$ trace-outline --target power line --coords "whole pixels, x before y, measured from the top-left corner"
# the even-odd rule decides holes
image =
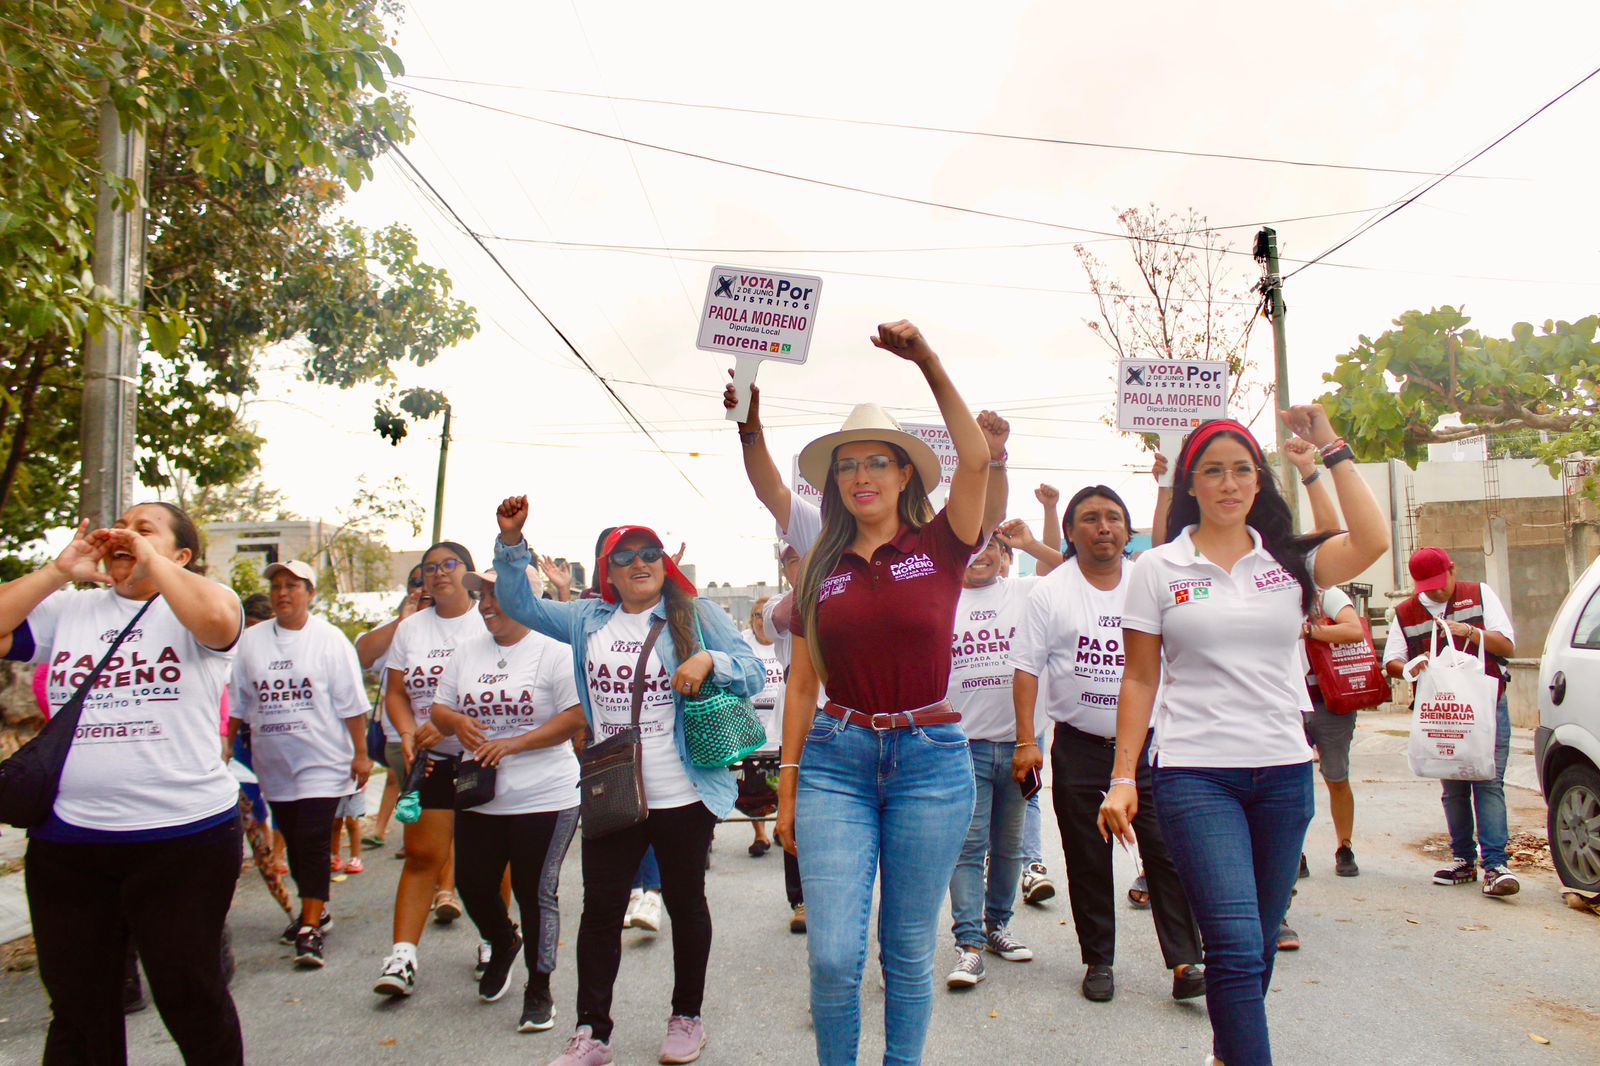
[[[1600,67],[1597,67],[1531,113],[1487,145],[1400,202],[1381,215],[1365,222],[1344,238],[1286,275],[1285,280],[1316,264],[1406,208],[1464,168],[1482,157],[1600,73]]]
[[[969,215],[1103,237],[1118,241],[1129,240],[1128,234],[1009,214],[968,206],[952,204],[782,171],[574,125],[412,85],[412,91],[460,104],[559,129],[713,164],[836,190]],[[1137,238],[1150,243],[1211,253],[1251,256],[1252,252],[1230,248],[1192,244],[1155,237]]]
[[[691,488],[704,500],[705,496],[662,446],[650,430],[621,398],[602,375],[598,372],[573,342],[549,316],[488,245],[473,233],[459,214],[406,155],[399,145],[386,137],[391,148],[433,195],[490,259],[510,283],[556,334],[583,366],[601,385],[612,399]]]
[[[1399,168],[1333,163],[1212,151],[1190,150],[936,126],[890,121],[822,115],[644,97],[624,96],[444,77],[407,74],[402,80],[444,82],[610,101],[791,119],[804,121],[852,125],[1050,145],[1319,169],[1418,176],[1437,176],[1438,172]],[[1472,176],[1480,180],[1509,180],[1490,176]]]

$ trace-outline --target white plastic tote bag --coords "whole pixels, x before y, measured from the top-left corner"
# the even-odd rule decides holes
[[[1441,652],[1438,639],[1440,623],[1435,619],[1428,652],[1407,663],[1406,676],[1411,679],[1417,666],[1427,664],[1417,681],[1407,756],[1412,773],[1422,777],[1466,781],[1489,780],[1494,778],[1498,681],[1486,673],[1481,641],[1476,655],[1453,647],[1447,637]]]

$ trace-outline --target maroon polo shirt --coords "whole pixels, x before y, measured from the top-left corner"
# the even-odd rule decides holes
[[[828,669],[826,688],[830,699],[842,706],[869,713],[890,713],[926,707],[946,699],[952,662],[950,637],[965,571],[974,549],[954,533],[943,510],[918,531],[904,525],[892,540],[877,548],[870,561],[847,549],[821,588],[818,610],[821,650]]]

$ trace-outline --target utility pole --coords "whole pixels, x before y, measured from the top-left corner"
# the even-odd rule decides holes
[[[441,436],[433,520],[432,543],[438,543],[442,538],[442,519],[446,478],[448,448],[450,440],[451,416],[451,406],[446,402],[443,411],[443,427]]]
[[[1289,387],[1285,321],[1286,313],[1279,262],[1276,230],[1264,226],[1257,235],[1253,257],[1263,265],[1263,276],[1258,289],[1264,297],[1264,310],[1272,324],[1275,359],[1275,394],[1277,411],[1288,410],[1290,391]],[[1290,435],[1281,417],[1277,417],[1275,412],[1276,445],[1280,482],[1291,512],[1294,529],[1300,530],[1300,490],[1297,473],[1289,459],[1286,447]]]
[[[126,319],[121,325],[109,323],[86,339],[80,424],[81,462],[80,511],[93,527],[110,526],[131,502],[136,436],[140,327],[137,313],[142,304],[144,282],[146,151],[142,128],[123,130],[115,107],[108,97],[101,105],[99,124],[101,178],[97,200],[92,265],[94,284],[110,290],[112,300],[123,308]],[[124,210],[114,179],[131,183],[137,198],[132,210]]]

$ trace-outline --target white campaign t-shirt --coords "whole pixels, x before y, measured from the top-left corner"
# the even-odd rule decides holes
[[[1025,615],[1030,594],[1039,579],[1027,577],[1001,578],[982,588],[963,588],[957,605],[952,642],[952,664],[948,694],[951,705],[962,717],[961,727],[969,740],[1013,742],[1017,739],[1012,694],[1013,668],[1010,662],[1015,637]]]
[[[1300,583],[1263,548],[1259,535],[1250,528],[1255,547],[1227,572],[1197,553],[1189,526],[1176,540],[1143,553],[1134,564],[1123,614],[1124,628],[1161,636],[1166,671],[1164,687],[1157,698],[1151,756],[1155,765],[1231,768],[1263,767],[1307,762],[1313,756],[1302,725],[1301,708],[1307,703],[1303,672],[1298,671],[1295,650],[1303,620]],[[1315,550],[1307,562],[1314,566]]]
[[[1483,608],[1483,628],[1490,632],[1498,632],[1514,642],[1515,634],[1511,618],[1502,602],[1492,588],[1486,584],[1479,584]],[[1403,629],[1397,620],[1390,625],[1384,648],[1383,659],[1385,663],[1396,660],[1407,661],[1408,657]],[[1448,605],[1446,601],[1436,601],[1425,594],[1417,597],[1433,619],[1443,617]],[[1475,656],[1477,649],[1473,646],[1472,652]]]
[[[1336,623],[1340,612],[1347,607],[1353,607],[1353,603],[1348,595],[1340,587],[1335,586],[1320,590],[1320,604],[1322,613],[1329,619]],[[1305,677],[1308,688],[1318,687],[1318,682],[1312,672],[1306,648],[1306,642],[1303,638],[1297,645],[1298,661],[1301,670]],[[1314,610],[1313,620],[1320,622]],[[1310,711],[1309,705],[1305,710]]]
[[[467,612],[453,618],[442,618],[433,607],[415,613],[399,623],[385,668],[400,671],[404,678],[407,695],[418,726],[429,720],[437,686],[456,647],[470,638],[486,632],[475,602]],[[445,736],[429,753],[442,756],[459,755],[463,750],[459,739]]]
[[[779,689],[775,714],[781,748],[781,729],[786,707],[786,684],[788,671],[792,668],[793,656],[793,633],[789,627],[790,605],[795,594],[791,589],[782,596],[771,598],[763,608],[763,620],[766,631],[774,640],[773,649],[786,683]],[[827,702],[825,687],[818,685],[817,708],[822,708]]]
[[[434,701],[472,718],[485,727],[487,740],[507,739],[533,731],[579,702],[568,647],[532,631],[514,645],[503,647],[486,630],[463,641],[449,661],[434,694]],[[483,814],[506,815],[562,811],[578,805],[579,762],[569,741],[506,756],[498,764],[495,799],[471,810]]]
[[[762,751],[776,750],[781,746],[782,730],[782,706],[785,687],[784,666],[778,660],[776,654],[776,643],[762,644],[752,629],[741,633],[746,643],[761,661],[765,671],[766,681],[765,687],[753,699],[754,709],[766,732],[767,741]]]
[[[790,520],[787,530],[780,527],[779,532],[783,539],[803,557],[809,552],[821,535],[823,524],[820,507],[816,504],[791,491],[790,496]]]
[[[232,715],[251,725],[253,767],[267,801],[285,801],[350,795],[357,787],[350,768],[356,752],[346,719],[364,716],[368,708],[357,652],[344,634],[324,618],[312,615],[301,630],[281,629],[275,620],[254,626],[242,636],[232,672]]]
[[[618,609],[603,627],[588,636],[586,652],[587,680],[597,742],[615,735],[632,722],[632,681],[644,641],[648,638],[652,617],[650,612],[629,613]],[[677,710],[669,676],[656,648],[652,648],[646,666],[640,721],[643,773],[647,803],[650,810],[679,807],[700,801],[678,753],[675,738]],[[657,642],[671,640],[670,631],[663,629]]]
[[[1041,679],[1041,700],[1050,719],[1102,737],[1115,737],[1118,701],[1125,660],[1123,644],[1123,612],[1133,567],[1125,563],[1117,587],[1103,591],[1086,580],[1076,558],[1068,560],[1039,582],[1032,596],[1010,660],[1012,666]]]
[[[238,801],[238,785],[222,760],[217,718],[237,645],[223,652],[207,648],[178,620],[163,597],[150,606],[87,694],[62,775],[54,812],[67,825],[116,833],[177,827],[223,814]],[[58,591],[39,604],[26,620],[36,645],[33,662],[48,662],[47,687],[52,713],[59,712],[143,604],[108,589]]]

